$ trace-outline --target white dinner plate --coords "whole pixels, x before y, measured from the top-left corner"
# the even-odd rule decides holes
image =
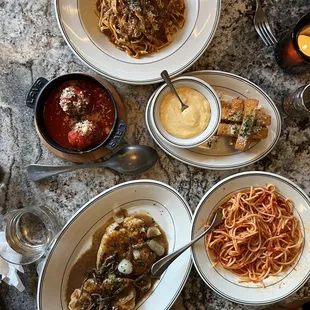
[[[169,246],[168,253],[172,252],[190,241],[190,234],[191,212],[189,206],[179,193],[168,185],[157,181],[147,180],[140,180],[123,183],[106,190],[87,203],[71,218],[55,241],[48,255],[39,280],[37,301],[39,310],[68,310],[67,303],[65,297],[66,285],[71,268],[80,256],[90,247],[93,233],[100,227],[112,216],[113,209],[120,207],[127,209],[130,214],[137,212],[148,212],[166,233]],[[190,251],[187,251],[171,265],[155,285],[147,296],[135,309],[143,310],[156,309],[169,309],[180,293],[188,277],[192,264]]]
[[[242,152],[237,151],[230,145],[227,138],[221,137],[218,142],[213,148],[209,149],[204,146],[200,146],[192,149],[184,149],[175,147],[167,143],[157,134],[154,122],[151,116],[150,108],[154,94],[159,90],[156,90],[149,100],[146,111],[146,123],[148,130],[155,141],[166,153],[183,162],[190,165],[202,168],[216,170],[222,170],[235,169],[247,166],[260,160],[270,152],[276,144],[281,134],[281,118],[278,110],[276,106],[269,96],[260,88],[249,80],[227,72],[206,70],[207,71],[198,71],[185,74],[191,75],[207,82],[215,89],[220,99],[229,101],[234,98],[254,98],[259,100],[259,107],[262,107],[263,111],[271,116],[271,124],[268,128],[268,138],[252,144],[248,150]]]
[[[192,249],[193,259],[196,269],[204,281],[216,292],[223,297],[237,303],[251,305],[265,305],[279,302],[295,292],[307,281],[310,275],[310,240],[308,237],[310,226],[310,201],[308,196],[295,184],[289,180],[281,176],[266,172],[246,172],[233,175],[219,182],[208,191],[201,200],[195,212],[191,229],[192,237],[201,232],[203,224],[207,221],[210,215],[223,201],[227,199],[235,192],[253,186],[258,186],[263,187],[267,184],[274,184],[278,192],[284,196],[291,199],[294,203],[294,213],[300,222],[305,241],[300,255],[293,266],[276,276],[270,276],[264,280],[265,287],[260,283],[238,283],[238,276],[218,265],[212,268],[212,262],[206,251],[206,243],[204,238],[196,243]]]
[[[75,54],[86,64],[91,68],[101,74],[107,77],[121,82],[133,84],[149,84],[161,81],[160,72],[164,69],[168,71],[171,76],[176,76],[185,70],[195,62],[202,54],[210,43],[215,33],[219,21],[221,6],[221,0],[185,0],[186,10],[186,20],[183,28],[179,30],[173,38],[172,43],[156,53],[137,59],[132,58],[124,52],[117,49],[113,44],[109,42],[108,38],[99,31],[98,25],[98,18],[95,12],[95,6],[96,0],[55,0],[55,4],[56,14],[60,29],[67,43]]]

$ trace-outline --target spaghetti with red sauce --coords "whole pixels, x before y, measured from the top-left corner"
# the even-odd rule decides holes
[[[293,203],[290,199],[285,198],[278,194],[274,185],[270,184],[265,187],[253,187],[235,194],[226,202],[219,207],[222,209],[224,222],[212,229],[206,237],[206,244],[207,250],[215,265],[219,263],[226,269],[230,270],[239,276],[239,282],[261,282],[269,276],[274,276],[286,270],[293,265],[301,251],[304,239],[299,222],[293,212],[294,208]]]

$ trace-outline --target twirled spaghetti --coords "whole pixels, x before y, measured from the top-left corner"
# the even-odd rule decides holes
[[[268,185],[264,188],[252,188],[236,193],[226,202],[219,207],[222,208],[224,222],[211,230],[206,238],[207,250],[215,264],[219,263],[225,268],[231,270],[238,275],[240,282],[261,282],[267,277],[276,275],[285,270],[293,264],[301,251],[304,238],[300,227],[299,222],[293,213],[293,202],[289,199],[283,197],[278,194],[274,185]]]
[[[135,58],[139,58],[144,55],[159,51],[162,48],[167,45],[172,41],[172,37],[179,29],[183,27],[185,20],[185,7],[184,0],[97,0],[97,8],[99,15],[99,27],[101,32],[103,32],[116,47],[124,51],[129,55]]]

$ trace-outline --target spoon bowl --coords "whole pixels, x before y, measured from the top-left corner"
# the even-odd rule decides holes
[[[130,175],[134,175],[139,174],[147,170],[153,166],[156,162],[158,158],[157,152],[152,148],[147,146],[137,145],[131,146],[126,146],[119,151],[112,157],[107,161],[102,163],[108,164],[107,168],[108,167],[120,173]]]

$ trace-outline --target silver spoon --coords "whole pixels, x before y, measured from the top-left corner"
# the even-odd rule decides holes
[[[165,70],[161,72],[161,76],[166,83],[170,89],[178,99],[180,101],[181,105],[181,110],[182,112],[189,107],[183,103],[176,90],[174,87],[169,75],[167,71]]]
[[[155,277],[160,277],[164,271],[168,268],[170,264],[186,250],[190,247],[196,242],[208,233],[209,230],[223,222],[222,210],[220,209],[219,208],[213,219],[211,224],[210,225],[205,231],[195,238],[190,242],[178,250],[162,258],[151,266],[151,274]]]
[[[77,165],[66,166],[62,166],[42,165],[32,164],[27,167],[27,172],[30,179],[34,181],[38,181],[48,177],[52,176],[66,172],[73,171],[79,169],[101,167],[108,167],[118,172],[123,174],[132,175],[139,174],[147,170],[153,166],[156,162],[158,158],[158,153],[152,148],[147,146],[137,145],[127,146],[123,148],[108,160],[103,162],[94,163]]]

